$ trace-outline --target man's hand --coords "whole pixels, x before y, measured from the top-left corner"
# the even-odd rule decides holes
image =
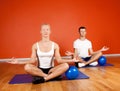
[[[74,54],[73,52],[67,51],[64,53],[68,56],[70,56]]]
[[[104,45],[101,49],[101,51],[105,51],[109,50],[109,48],[105,46]]]

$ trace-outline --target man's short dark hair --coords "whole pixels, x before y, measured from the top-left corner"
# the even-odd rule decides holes
[[[82,26],[80,27],[79,27],[78,31],[80,34],[80,29],[86,29],[86,27]]]

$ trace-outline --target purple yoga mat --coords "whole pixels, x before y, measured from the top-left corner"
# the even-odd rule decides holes
[[[19,84],[28,83],[32,83],[32,76],[28,74],[17,74],[10,80],[9,84]],[[88,76],[83,73],[79,71],[79,75],[78,76],[75,80],[80,79],[87,79],[90,77]],[[94,66],[89,66],[91,65],[83,67],[81,68],[94,67],[101,67],[100,65]],[[68,80],[65,75],[64,73],[62,76],[62,80]],[[102,67],[109,66],[113,66],[113,64],[110,64],[108,63],[103,66]]]
[[[10,84],[17,84],[28,83],[32,83],[32,76],[28,74],[16,74],[11,80],[9,83]],[[77,78],[75,79],[88,79],[89,77],[83,73],[79,71],[79,74]],[[62,80],[68,80],[65,75],[64,73],[62,76]]]
[[[32,76],[28,74],[16,74],[11,80],[9,83],[10,84],[16,84],[27,83],[31,83],[32,81]]]

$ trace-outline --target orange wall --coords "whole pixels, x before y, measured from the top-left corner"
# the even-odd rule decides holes
[[[93,44],[93,49],[95,50],[99,49],[104,45],[110,46],[110,50],[104,53],[112,54],[110,53],[120,53],[120,47],[119,49],[120,44],[119,40],[120,28],[120,10],[119,3],[120,5],[120,0],[0,0],[0,13],[1,11],[0,18],[0,58],[7,58],[15,56],[16,57],[30,57],[31,53],[31,47],[33,43],[40,40],[40,33],[39,35],[40,25],[43,23],[49,23],[51,24],[52,32],[51,39],[58,43],[60,46],[60,51],[63,56],[66,50],[73,50],[73,41],[79,37],[77,30],[79,26],[83,25],[87,27],[87,38],[91,40]]]

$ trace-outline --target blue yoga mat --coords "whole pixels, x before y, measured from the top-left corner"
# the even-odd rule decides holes
[[[100,67],[111,66],[115,66],[113,64],[107,63],[105,65],[101,66],[99,64],[95,66],[89,65],[82,67],[83,68],[94,67]]]
[[[11,80],[9,83],[10,84],[17,84],[28,83],[32,83],[32,76],[28,74],[16,74]],[[74,80],[79,79],[88,79],[89,77],[83,73],[79,71],[79,73],[78,77]],[[68,80],[65,75],[64,73],[62,76],[62,80]]]

